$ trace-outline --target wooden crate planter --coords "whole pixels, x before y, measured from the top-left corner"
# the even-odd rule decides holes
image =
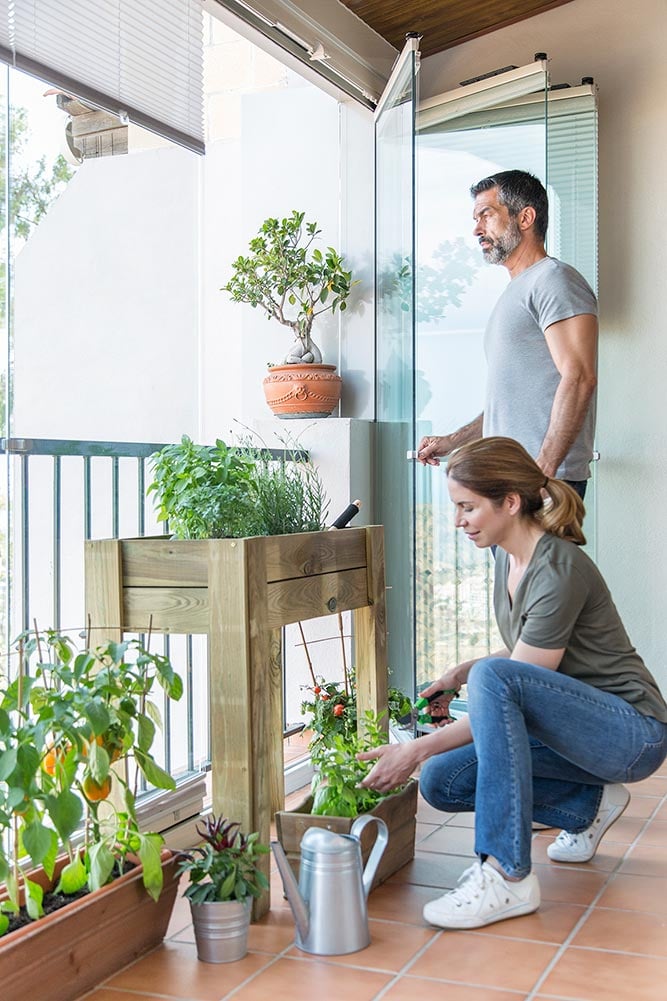
[[[93,628],[92,642],[121,638],[123,632],[132,632],[207,633],[209,638],[211,745],[213,810],[240,822],[242,831],[258,831],[262,842],[269,843],[272,817],[284,804],[282,720],[281,629],[284,625],[345,611],[353,611],[357,700],[360,719],[367,709],[378,713],[387,709],[387,681],[383,528],[373,525],[365,528],[240,539],[175,541],[165,537],[87,542],[85,551],[86,609]],[[268,891],[254,906],[255,919],[265,913],[270,904]],[[269,858],[262,860],[268,875]]]
[[[372,890],[414,858],[418,785],[417,781],[410,781],[403,791],[382,800],[370,813],[383,819],[388,826],[389,840],[371,886]],[[292,811],[278,811],[275,818],[277,835],[297,879],[299,875],[300,853],[300,844],[305,831],[312,827],[320,827],[342,834],[349,834],[354,818],[315,816],[311,815],[313,800],[310,795]],[[365,865],[375,840],[377,825],[371,825],[362,831],[361,837],[362,857]]]
[[[158,901],[154,902],[143,886],[140,866],[105,886],[72,902],[49,914],[0,938],[0,997],[5,1001],[36,999],[40,1001],[73,1001],[159,944],[165,936],[178,890],[177,857],[166,850],[163,854],[163,889]],[[46,889],[51,889],[57,880],[57,874],[68,859],[62,859],[53,880],[49,881],[43,874],[29,874]]]

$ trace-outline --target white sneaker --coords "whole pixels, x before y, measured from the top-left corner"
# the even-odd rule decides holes
[[[443,896],[426,904],[423,911],[424,919],[430,923],[445,928],[477,928],[502,920],[534,912],[540,906],[540,892],[537,877],[532,873],[521,881],[511,881],[504,878],[502,874],[487,862],[481,863],[477,862],[462,873],[457,887]]]
[[[575,834],[563,830],[547,848],[547,854],[552,861],[578,863],[589,861],[595,854],[599,843],[603,835],[624,812],[630,800],[630,792],[622,784],[604,785],[598,812],[592,824],[585,831]]]

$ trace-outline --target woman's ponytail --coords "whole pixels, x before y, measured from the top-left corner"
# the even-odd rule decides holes
[[[586,539],[582,530],[582,524],[585,513],[585,508],[582,500],[578,493],[568,484],[560,480],[548,478],[544,487],[549,499],[538,514],[538,519],[545,531],[549,533],[579,545],[585,545]]]

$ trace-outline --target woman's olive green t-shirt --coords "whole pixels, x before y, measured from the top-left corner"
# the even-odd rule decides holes
[[[655,680],[630,642],[606,584],[595,564],[576,544],[546,533],[539,539],[531,560],[510,602],[507,586],[509,556],[502,548],[497,549],[494,594],[494,607],[500,634],[510,652],[519,639],[532,646],[544,649],[566,648],[558,669],[563,673],[622,698],[643,714],[667,723],[667,706]]]

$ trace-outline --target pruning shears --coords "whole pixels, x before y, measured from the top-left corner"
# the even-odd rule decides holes
[[[459,693],[459,689],[441,689],[426,697],[421,696],[416,700],[412,709],[409,713],[399,718],[398,722],[402,725],[440,723],[445,717],[441,715],[435,716],[430,712],[424,711],[428,709],[435,708],[432,704],[444,696],[456,697]],[[451,698],[446,701],[448,706]]]

